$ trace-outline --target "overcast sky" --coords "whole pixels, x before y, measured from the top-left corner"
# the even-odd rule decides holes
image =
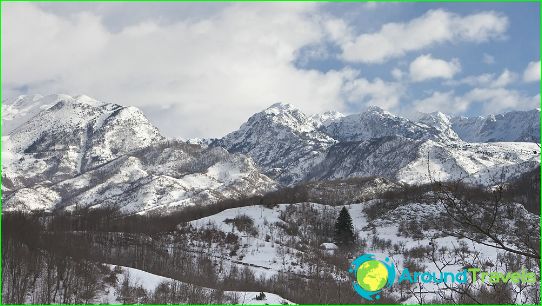
[[[85,94],[102,101],[140,107],[151,121],[166,135],[180,137],[219,137],[237,128],[251,115],[276,102],[292,103],[308,114],[332,110],[348,113],[359,112],[371,104],[399,114],[408,115],[416,111],[429,112],[439,110],[452,114],[479,115],[539,107],[540,60],[539,37],[540,3],[408,3],[404,4],[344,3],[239,3],[24,3],[2,2],[2,87],[3,99],[23,94],[49,93]]]

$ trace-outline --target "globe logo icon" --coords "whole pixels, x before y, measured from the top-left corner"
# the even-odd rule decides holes
[[[391,287],[395,279],[395,269],[389,258],[387,258],[383,261],[376,259],[373,254],[364,254],[353,261],[349,271],[351,273],[355,275],[355,281],[352,282],[354,290],[361,296],[366,299],[371,300],[379,299],[381,290],[386,287]]]
[[[358,269],[357,276],[357,280],[360,286],[364,289],[368,291],[376,291],[382,289],[386,285],[388,277],[388,272],[385,266],[380,261],[376,260],[370,260],[363,263]]]

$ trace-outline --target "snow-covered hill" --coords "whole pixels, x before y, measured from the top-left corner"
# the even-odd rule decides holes
[[[204,241],[193,241],[192,247],[214,257],[220,257],[228,264],[241,264],[249,266],[260,277],[271,277],[281,272],[307,277],[316,270],[315,265],[322,273],[331,273],[336,280],[347,279],[346,269],[332,265],[332,261],[313,262],[313,258],[325,258],[333,255],[333,227],[337,216],[341,207],[324,205],[316,203],[297,203],[293,204],[280,204],[273,207],[251,206],[229,209],[207,217],[190,222],[188,226],[191,230],[208,231],[218,231],[239,236],[239,248],[228,256],[218,243],[211,244]],[[431,261],[429,253],[433,244],[442,249],[440,254],[449,252],[448,256],[457,259],[462,256],[463,262],[458,260],[446,267],[446,271],[461,270],[465,262],[496,262],[505,252],[487,245],[486,241],[479,243],[467,239],[450,236],[446,212],[443,205],[429,201],[409,202],[393,205],[385,209],[379,208],[381,213],[374,216],[369,214],[374,206],[386,207],[383,203],[391,200],[374,200],[345,206],[351,216],[354,230],[358,239],[354,247],[354,254],[369,253],[391,258],[400,272],[406,266],[412,267],[413,262],[427,271],[434,271],[440,262],[435,263]],[[529,213],[520,205],[510,205],[510,209],[514,210],[517,219],[506,216],[499,217],[500,222],[516,229],[515,221],[526,220],[537,226],[540,217]],[[397,294],[397,299],[405,303],[420,303],[415,297],[415,292],[407,294],[409,299],[404,298],[400,288],[394,287],[386,294]],[[440,288],[437,284],[424,284],[427,293],[437,294],[433,290]],[[238,227],[234,220],[248,220],[250,224],[249,229]],[[512,230],[503,230],[503,236],[517,242]],[[431,295],[423,296],[430,301]],[[462,249],[460,257],[457,252]]]
[[[125,214],[140,213],[166,213],[191,205],[208,205],[224,199],[232,199],[247,195],[260,194],[271,190],[276,186],[273,181],[258,171],[252,160],[242,155],[233,155],[220,148],[204,149],[196,145],[190,145],[180,142],[159,144],[120,157],[106,164],[71,178],[52,184],[43,183],[26,188],[20,188],[8,194],[4,203],[4,210],[39,209],[52,210],[62,208],[70,209],[90,207],[117,207]]]
[[[104,103],[85,96],[72,97],[60,96],[62,100],[35,115],[3,137],[3,190],[4,210],[25,209],[39,209],[52,210],[62,208],[115,206],[125,213],[165,212],[188,205],[214,203],[218,200],[265,192],[274,188],[275,182],[260,173],[251,159],[241,155],[233,155],[220,148],[207,149],[200,146],[187,144],[181,141],[167,141],[137,108]],[[43,101],[33,100],[36,105],[46,105]]]
[[[517,177],[524,173],[529,171],[540,165],[540,149],[536,144],[528,142],[474,143],[461,142],[444,144],[430,140],[418,145],[415,158],[397,172],[397,179],[410,184],[423,183],[433,180],[440,181],[459,180],[479,185],[495,185]]]

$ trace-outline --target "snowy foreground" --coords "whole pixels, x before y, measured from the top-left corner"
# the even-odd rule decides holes
[[[479,244],[462,237],[466,232],[451,234],[454,227],[442,205],[426,197],[423,203],[394,200],[397,194],[386,194],[382,198],[344,206],[334,206],[307,202],[264,206],[256,205],[230,209],[188,222],[173,221],[168,229],[153,232],[73,230],[67,236],[65,230],[42,230],[41,236],[36,243],[45,252],[32,252],[16,245],[16,236],[7,240],[7,254],[13,254],[3,267],[5,272],[4,284],[14,284],[5,291],[9,301],[20,303],[89,303],[134,304],[145,303],[262,304],[347,303],[356,304],[366,301],[352,290],[349,266],[355,258],[364,254],[374,254],[379,259],[389,258],[398,278],[406,269],[417,274],[445,272],[457,274],[468,268],[478,268],[485,272],[512,273],[525,269],[537,275],[539,269],[532,255],[520,256],[491,247],[489,239],[478,238]],[[381,292],[381,302],[388,303],[426,304],[452,300],[457,303],[464,302],[464,294],[457,294],[445,284],[416,282],[395,283]],[[511,203],[503,206],[496,224],[503,242],[511,248],[526,240],[519,228],[536,231],[540,218],[526,211],[522,205]],[[507,283],[506,288],[493,286],[492,280],[468,282],[468,290],[481,299],[494,299],[495,293],[502,294],[508,303],[527,304],[538,300],[538,283]],[[341,218],[351,219],[355,238],[352,245],[335,245],[334,230],[339,210]],[[12,217],[5,220],[11,234],[15,228],[39,228],[38,224]],[[139,219],[134,225],[143,226],[151,219]],[[58,220],[50,222],[58,227]],[[35,280],[28,284],[22,280]],[[70,270],[69,278],[63,275]]]
[[[229,209],[214,215],[190,222],[189,226],[200,230],[211,229],[229,233],[236,233],[240,238],[241,249],[233,256],[224,256],[224,252],[216,245],[201,251],[206,252],[215,257],[225,258],[232,265],[248,266],[258,275],[269,277],[283,272],[306,276],[314,268],[307,259],[311,254],[320,251],[326,255],[332,254],[334,250],[329,250],[332,240],[319,241],[315,244],[308,241],[315,224],[310,222],[333,224],[340,207],[311,203],[299,203],[297,204],[282,204],[269,208],[260,205]],[[371,253],[381,258],[390,257],[398,271],[414,263],[425,271],[438,271],[439,262],[433,262],[426,257],[420,256],[420,252],[427,253],[433,245],[438,249],[446,250],[442,256],[450,258],[461,256],[475,265],[482,263],[497,263],[505,252],[485,245],[443,234],[441,229],[423,225],[443,213],[443,208],[436,204],[418,203],[409,203],[398,207],[370,221],[363,209],[373,205],[379,205],[379,199],[363,203],[347,205],[358,239],[359,247],[349,257],[354,258],[364,253]],[[429,292],[418,296],[412,292],[398,292],[394,290],[391,294],[401,298],[403,303],[423,303],[437,297],[434,292],[443,288],[435,284],[423,284],[423,292]],[[248,217],[254,222],[251,234],[241,231],[229,221],[241,217]],[[326,269],[338,279],[348,279],[348,273],[331,265]],[[405,232],[405,225],[415,222],[420,227],[419,236],[415,237]],[[444,271],[457,272],[464,268],[464,262],[446,265]],[[293,224],[298,224],[297,235],[291,236],[284,232]],[[524,218],[536,218],[521,207],[517,207]],[[520,291],[516,302],[521,303],[523,297]]]

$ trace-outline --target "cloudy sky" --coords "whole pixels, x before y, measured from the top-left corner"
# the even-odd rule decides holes
[[[154,124],[166,135],[180,137],[218,137],[237,128],[252,114],[276,102],[288,102],[309,114],[331,110],[349,113],[361,111],[369,105],[375,105],[402,115],[440,110],[452,114],[479,115],[539,107],[540,60],[539,39],[540,3],[408,3],[404,4],[344,3],[251,3],[239,4],[217,3],[11,3],[2,2],[2,99],[24,94],[49,93],[85,94],[103,101],[140,107]]]

